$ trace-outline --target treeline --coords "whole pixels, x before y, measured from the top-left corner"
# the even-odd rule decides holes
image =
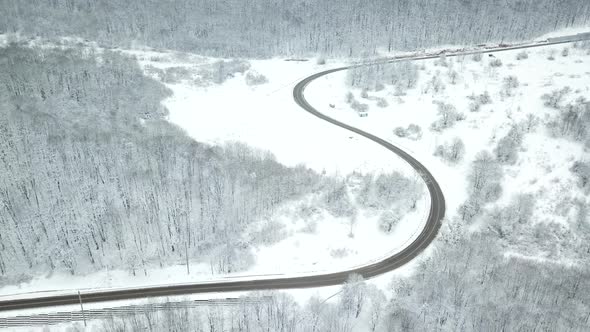
[[[483,234],[459,235],[456,229],[445,234],[445,243],[437,248],[433,256],[421,263],[414,277],[407,280],[400,280],[394,289],[389,319],[393,324],[388,331],[401,330],[490,331],[534,331],[538,330],[555,331],[584,331],[590,322],[589,310],[590,288],[588,265],[570,267],[524,259],[503,257],[504,250],[496,241],[494,237]]]
[[[420,262],[413,276],[393,279],[388,296],[359,276],[352,275],[334,299],[326,301],[314,296],[304,305],[297,304],[291,296],[283,293],[252,293],[231,305],[214,305],[179,309],[174,306],[156,312],[147,307],[130,316],[113,317],[94,324],[97,331],[201,331],[205,332],[226,331],[288,331],[292,332],[413,331],[585,331],[590,321],[590,272],[587,265],[569,267],[519,258],[508,258],[503,255],[503,249],[494,236],[486,233],[467,234],[459,222],[446,223],[433,254]]]
[[[117,331],[198,331],[203,332],[240,331],[261,332],[265,331],[288,332],[320,332],[327,331],[350,332],[356,326],[362,327],[362,331],[376,331],[382,319],[387,301],[384,293],[373,285],[367,284],[359,275],[352,275],[333,301],[328,302],[316,296],[311,297],[305,305],[301,306],[288,294],[277,292],[256,292],[227,303],[215,304],[205,305],[198,307],[190,306],[190,301],[184,302],[185,307],[181,304],[172,304],[159,310],[153,310],[149,304],[144,307],[139,307],[135,313],[127,316],[114,316],[92,324],[94,331],[112,332]],[[74,324],[67,331],[78,331],[83,329],[80,324]]]
[[[34,275],[58,270],[81,274],[105,268],[126,268],[135,274],[150,265],[162,266],[192,260],[210,262],[212,272],[234,272],[251,262],[248,239],[241,234],[248,224],[274,211],[281,203],[321,189],[325,184],[317,174],[303,167],[288,168],[277,163],[269,153],[256,151],[239,144],[222,147],[212,147],[192,141],[182,131],[162,119],[166,111],[159,102],[171,93],[161,84],[144,76],[137,63],[116,53],[106,52],[97,54],[87,51],[39,49],[28,48],[13,44],[0,49],[0,284],[11,283]]]
[[[229,1],[206,0],[150,1],[27,0],[15,1],[0,1],[0,33],[16,32],[47,37],[78,36],[113,46],[127,46],[137,43],[149,46],[191,51],[220,56],[241,56],[262,57],[316,53],[347,56],[373,53],[379,48],[390,50],[410,50],[445,44],[468,44],[528,39],[559,28],[587,25],[590,17],[590,2],[575,0],[515,0],[501,1],[437,0],[397,1],[381,0],[360,1],[356,0],[286,1],[279,0]]]

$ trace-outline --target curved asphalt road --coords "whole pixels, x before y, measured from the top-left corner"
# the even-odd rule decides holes
[[[328,74],[352,68],[356,66],[349,66],[324,71],[308,77],[296,85],[293,92],[295,102],[308,112],[330,123],[365,137],[391,151],[406,161],[419,173],[426,184],[431,198],[431,205],[426,225],[417,238],[409,245],[401,251],[377,263],[346,271],[308,276],[289,278],[279,278],[242,281],[223,281],[164,286],[157,286],[128,289],[89,292],[81,294],[82,302],[87,303],[154,297],[183,295],[195,293],[201,293],[279,289],[306,288],[343,284],[351,273],[358,273],[367,279],[398,268],[413,259],[425,249],[436,237],[445,213],[445,200],[439,185],[426,167],[407,153],[383,139],[324,115],[310,105],[304,96],[304,91],[307,85],[316,79]],[[77,294],[0,301],[0,311],[78,304],[80,300]],[[483,50],[465,51],[456,51],[445,54],[449,57],[455,56],[494,52],[559,44],[580,40],[573,35],[570,40],[548,41],[532,44],[507,47],[500,47]],[[420,60],[438,58],[440,53],[421,56],[404,56],[381,60],[367,65],[407,60]]]

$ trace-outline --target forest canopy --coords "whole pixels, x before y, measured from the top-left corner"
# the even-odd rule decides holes
[[[288,168],[276,162],[270,153],[254,150],[240,144],[214,148],[194,141],[178,128],[163,119],[167,111],[160,102],[171,93],[163,84],[145,76],[135,61],[114,52],[95,53],[84,49],[70,50],[31,48],[13,44],[0,49],[0,285],[26,279],[30,276],[60,270],[76,275],[106,268],[125,268],[134,274],[150,265],[168,265],[189,259],[210,262],[212,272],[233,272],[244,268],[253,260],[242,234],[245,227],[265,214],[272,213],[283,201],[297,198],[318,188],[322,183],[317,174],[303,167]]]
[[[379,48],[389,50],[411,50],[445,44],[470,44],[524,40],[561,28],[586,25],[590,18],[590,2],[577,0],[493,0],[489,1],[469,0],[294,0],[290,1],[280,0],[177,0],[173,1],[141,0],[90,1],[86,0],[1,0],[0,5],[0,33],[19,33],[48,37],[78,36],[110,46],[129,46],[133,44],[188,51],[218,56],[235,56],[268,57],[276,55],[298,55],[312,53],[346,56],[372,54]]]

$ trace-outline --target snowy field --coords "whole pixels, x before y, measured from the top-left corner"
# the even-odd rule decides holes
[[[587,97],[590,91],[590,73],[588,49],[576,49],[570,44],[555,46],[484,54],[480,61],[474,61],[472,56],[447,58],[445,66],[440,63],[440,59],[417,62],[420,77],[415,88],[409,89],[401,95],[389,87],[377,92],[369,91],[368,98],[362,98],[360,89],[353,89],[346,84],[348,72],[338,72],[321,78],[309,84],[306,95],[309,101],[330,116],[375,134],[408,151],[429,168],[441,186],[447,202],[447,218],[452,217],[461,203],[466,199],[466,175],[476,154],[483,150],[493,151],[499,140],[507,134],[513,125],[523,124],[533,118],[536,122],[524,136],[518,160],[514,165],[505,166],[505,175],[502,184],[503,194],[497,204],[504,205],[517,194],[531,193],[538,199],[532,220],[540,222],[561,222],[564,226],[572,216],[555,214],[556,208],[569,199],[587,199],[581,191],[576,190],[576,180],[570,169],[574,161],[588,159],[588,154],[582,144],[562,138],[553,137],[543,124],[556,115],[557,111],[544,105],[542,95],[568,87],[572,90],[564,98],[562,105],[582,97]],[[463,113],[467,117],[450,128],[439,131],[431,130],[431,124],[438,118],[436,100],[455,106],[457,112]],[[449,142],[455,138],[463,140],[465,147],[465,155],[461,162],[455,164],[446,162],[433,154],[437,146]],[[395,127],[407,128],[411,123],[422,127],[422,137],[418,140],[400,137],[394,134]],[[357,100],[370,105],[366,117],[362,117],[346,103],[346,95],[350,90]],[[487,91],[492,99],[477,112],[469,112],[470,96],[482,94]],[[443,85],[439,92],[429,91],[427,86],[434,76],[440,77]],[[506,93],[505,79],[510,76],[518,78],[518,86]],[[385,107],[376,106],[376,101],[380,98],[386,99],[389,105]],[[500,60],[502,66],[492,67],[490,62]],[[526,53],[529,58],[517,60],[518,54]],[[456,72],[458,77],[452,78],[450,72]],[[333,109],[328,104],[336,105]]]

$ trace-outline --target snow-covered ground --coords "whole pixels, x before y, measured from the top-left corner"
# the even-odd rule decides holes
[[[345,84],[346,72],[331,74],[313,82],[306,90],[306,96],[313,106],[331,116],[388,140],[411,154],[429,168],[442,187],[447,203],[447,217],[452,217],[461,203],[467,198],[466,177],[475,155],[482,150],[492,150],[513,124],[524,121],[529,113],[542,119],[557,114],[543,105],[541,95],[568,86],[572,88],[568,101],[590,92],[590,56],[587,50],[573,49],[570,44],[526,50],[528,59],[515,60],[520,50],[494,53],[494,58],[484,55],[481,62],[472,61],[471,57],[447,59],[448,67],[435,65],[436,60],[422,61],[419,82],[403,96],[395,96],[393,89],[387,88],[378,92],[369,92],[369,96],[386,98],[390,106],[378,108],[374,101],[363,99],[359,90],[353,90]],[[412,171],[404,162],[376,144],[315,118],[299,108],[292,100],[292,87],[301,79],[318,71],[347,64],[342,61],[329,61],[327,65],[318,65],[312,60],[305,62],[272,59],[251,61],[251,69],[268,77],[268,83],[251,87],[244,83],[244,75],[239,74],[219,85],[199,86],[188,81],[168,85],[175,94],[164,102],[170,111],[169,120],[181,127],[196,140],[216,144],[237,141],[273,152],[279,162],[289,165],[303,164],[316,170],[343,176],[354,171],[378,172],[395,170],[412,177]],[[269,275],[349,268],[375,260],[399,248],[416,234],[425,218],[429,201],[421,200],[417,211],[404,219],[393,234],[386,236],[378,231],[375,216],[361,214],[354,228],[355,237],[349,238],[349,222],[322,214],[315,234],[303,232],[301,220],[288,219],[290,207],[285,207],[282,221],[289,236],[273,245],[256,248],[257,263],[251,268],[239,275]],[[526,135],[516,165],[504,166],[503,193],[498,204],[505,204],[517,193],[534,193],[537,199],[533,220],[540,221],[553,220],[567,225],[569,215],[556,215],[555,211],[565,198],[581,196],[569,169],[574,160],[588,160],[588,154],[579,143],[552,137],[542,125]],[[19,287],[6,287],[0,290],[0,294],[7,294],[51,289],[130,286],[203,280],[212,278],[208,264],[194,264],[188,277],[184,265],[150,271],[147,277],[130,277],[127,271],[106,271],[82,277],[55,274],[47,278],[40,278]],[[210,64],[214,59],[155,52],[134,51],[141,64],[162,68],[177,66],[193,67]],[[448,102],[466,115],[466,119],[441,132],[430,131],[430,125],[437,117],[437,107],[432,101]],[[452,165],[432,155],[436,146],[456,137],[463,139],[466,150],[462,163]],[[345,103],[345,94],[352,90],[358,100],[370,105],[369,116],[361,118]],[[326,287],[321,289],[288,291],[303,304],[313,293],[326,298],[338,291],[338,287]],[[393,128],[405,126],[415,123],[422,128],[423,136],[418,140],[399,138],[393,134]],[[492,102],[476,113],[469,112],[467,95],[489,92]],[[424,92],[424,84],[438,71],[447,88],[438,93]],[[503,79],[510,75],[517,77],[520,83],[511,97],[501,96]],[[383,289],[390,283],[392,272],[371,280]],[[455,84],[451,84],[447,75],[450,67],[460,73]],[[503,65],[494,69],[488,65],[492,59],[500,59]],[[408,274],[415,261],[395,273]],[[567,47],[570,53],[565,57],[560,54]]]
[[[438,59],[416,62],[420,67],[420,78],[415,88],[408,90],[404,96],[396,96],[393,88],[389,87],[377,92],[368,91],[369,97],[381,97],[388,101],[389,106],[382,108],[376,106],[376,101],[362,98],[358,89],[351,89],[346,83],[347,72],[338,72],[318,79],[308,86],[306,96],[310,103],[330,116],[375,134],[406,150],[428,167],[442,187],[447,202],[447,217],[453,217],[458,206],[466,199],[466,175],[476,154],[484,149],[492,152],[497,143],[510,129],[512,125],[524,122],[529,114],[537,116],[542,124],[551,117],[556,117],[559,112],[543,105],[542,95],[569,85],[572,91],[564,100],[564,104],[583,96],[587,97],[590,90],[590,58],[588,49],[576,49],[570,44],[546,47],[527,49],[528,59],[516,60],[521,50],[496,52],[489,56],[485,54],[480,62],[473,61],[471,56],[446,59],[447,66],[437,65]],[[541,123],[532,132],[525,134],[516,165],[505,166],[504,178],[502,184],[503,194],[498,203],[505,204],[516,194],[525,193],[534,194],[537,200],[532,220],[565,222],[568,217],[555,214],[556,208],[565,198],[577,197],[585,199],[583,193],[576,189],[576,181],[569,169],[575,160],[588,160],[588,154],[582,144],[561,138],[553,138]],[[466,119],[441,132],[430,130],[431,125],[437,117],[437,105],[432,101],[441,101],[455,106],[458,112],[465,114]],[[451,141],[456,136],[465,142],[466,153],[463,162],[456,164],[450,164],[433,155],[436,146]],[[488,91],[493,101],[478,112],[470,112],[468,95],[479,94]],[[422,128],[423,136],[418,140],[397,137],[392,130],[397,127],[406,127],[410,124],[417,124]],[[346,102],[347,91],[352,91],[358,101],[369,104],[368,117],[360,117]],[[438,93],[425,92],[426,83],[438,72],[446,88]],[[520,83],[511,96],[502,96],[504,80],[506,76],[515,76]],[[453,70],[459,74],[456,84],[451,84],[448,73]],[[504,64],[500,67],[490,67],[489,62],[498,59]],[[570,53],[566,56],[561,55],[566,47]],[[333,109],[328,104],[336,105]]]
[[[301,164],[332,176],[344,176],[353,172],[374,173],[397,171],[409,177],[416,177],[414,171],[397,156],[369,140],[327,123],[307,113],[294,103],[292,93],[293,86],[302,79],[329,66],[342,65],[336,62],[318,66],[315,61],[286,61],[282,59],[250,60],[250,69],[265,76],[269,82],[256,86],[250,86],[245,83],[245,75],[240,73],[220,84],[201,85],[190,79],[166,85],[173,91],[173,96],[163,102],[170,112],[168,120],[181,127],[195,140],[212,144],[222,144],[236,141],[272,152],[279,162],[291,166]],[[228,275],[212,274],[210,264],[193,262],[187,275],[186,265],[150,268],[147,276],[140,272],[135,277],[125,270],[102,271],[82,276],[72,276],[64,272],[34,278],[31,282],[0,288],[0,296],[36,292],[81,290],[166,284],[261,275],[272,276],[344,270],[373,262],[399,251],[418,235],[426,220],[430,202],[426,191],[414,211],[404,216],[390,235],[385,234],[378,229],[378,213],[360,210],[351,236],[349,218],[335,218],[322,209],[312,217],[317,226],[314,232],[305,231],[306,223],[293,212],[297,205],[285,206],[272,218],[283,223],[285,238],[275,243],[254,248],[256,263],[245,271]],[[192,55],[151,51],[125,51],[128,55],[135,56],[143,67],[159,68],[182,67],[192,69],[209,66],[217,60]]]

